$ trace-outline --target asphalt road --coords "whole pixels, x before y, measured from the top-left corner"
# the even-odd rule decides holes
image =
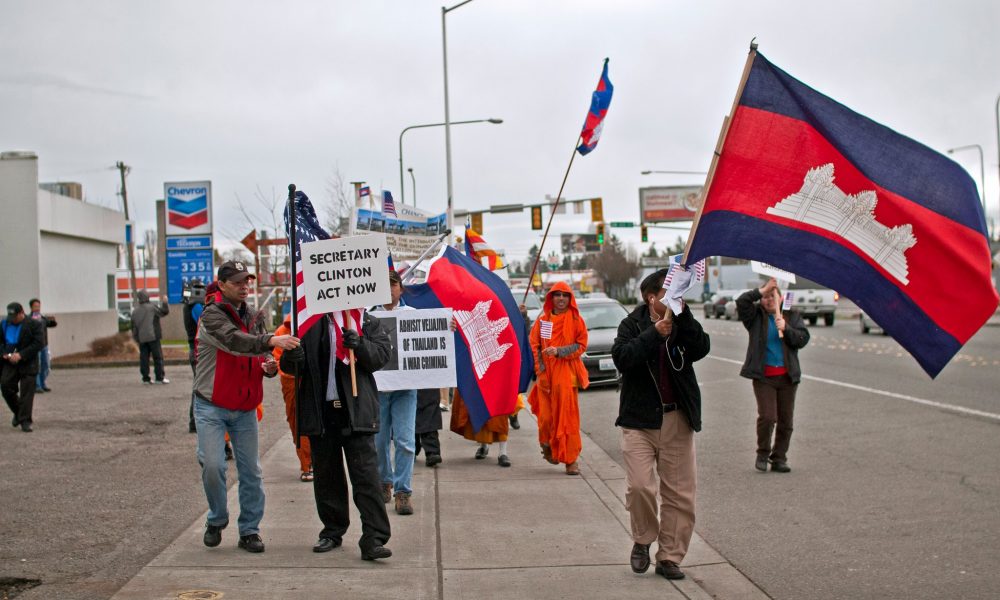
[[[799,353],[806,378],[798,390],[794,436],[789,454],[790,474],[760,473],[753,469],[756,409],[749,381],[737,376],[746,348],[746,332],[737,321],[701,321],[712,337],[712,353],[696,366],[703,394],[704,428],[697,438],[699,479],[697,531],[717,550],[773,598],[996,598],[1000,592],[1000,397],[1000,327],[984,327],[934,381],[891,338],[861,334],[856,320],[841,320],[833,327],[811,326],[811,344]],[[618,431],[612,425],[617,412],[617,393],[612,387],[581,394],[582,428],[619,462]]]
[[[47,380],[54,392],[36,396],[34,412],[35,432],[26,434],[9,426],[0,427],[0,533],[0,584],[6,578],[37,580],[42,584],[22,594],[17,599],[99,600],[109,598],[207,509],[195,455],[197,436],[187,433],[187,413],[191,387],[191,370],[187,365],[167,367],[168,385],[142,385],[137,368],[56,369]],[[265,408],[260,445],[262,456],[287,430],[278,381],[265,379]],[[235,467],[230,469],[230,484],[235,480]],[[298,471],[297,463],[288,469]]]

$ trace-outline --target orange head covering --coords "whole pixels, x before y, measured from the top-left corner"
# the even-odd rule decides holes
[[[562,292],[570,294],[568,309],[574,313],[577,318],[579,318],[579,312],[572,289],[565,282],[559,281],[554,284],[546,295],[543,307],[544,314],[553,314],[554,303],[552,297],[552,292]]]

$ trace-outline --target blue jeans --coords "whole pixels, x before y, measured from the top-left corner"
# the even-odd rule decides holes
[[[36,389],[40,390],[46,387],[46,379],[50,371],[50,352],[48,347],[46,345],[39,353],[39,370],[36,379]]]
[[[255,410],[243,411],[224,409],[197,397],[193,408],[198,438],[197,457],[202,466],[202,479],[209,506],[207,525],[223,526],[229,523],[227,500],[225,446],[224,434],[228,432],[232,443],[239,482],[239,496],[240,514],[238,519],[239,535],[259,534],[259,523],[263,517],[265,502],[261,468],[258,451],[258,427]]]
[[[391,483],[395,492],[412,493],[411,483],[415,452],[415,425],[417,398],[416,390],[400,390],[388,392],[379,392],[380,416],[380,428],[375,438],[380,479],[383,484]],[[390,447],[393,441],[395,446],[394,468],[390,456]]]

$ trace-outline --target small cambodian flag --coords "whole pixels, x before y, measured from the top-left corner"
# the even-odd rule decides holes
[[[383,198],[383,207],[382,211],[383,215],[391,215],[395,217],[398,216],[395,207],[393,199],[390,192],[387,190],[383,190],[382,194]]]
[[[392,256],[391,251],[387,254],[388,267],[391,272],[395,272],[394,262]]]
[[[370,187],[368,186],[364,186],[360,188],[359,192],[359,196],[361,197],[365,197],[370,196]]]
[[[586,155],[595,148],[599,140],[603,127],[604,119],[610,104],[613,92],[613,86],[608,77],[608,59],[605,59],[602,72],[596,89],[592,95],[592,102],[581,133],[581,143],[577,150],[581,155]]]

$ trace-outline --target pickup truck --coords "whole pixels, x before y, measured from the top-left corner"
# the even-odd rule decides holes
[[[830,326],[834,325],[836,307],[839,300],[839,295],[836,291],[824,288],[805,288],[801,289],[788,289],[793,295],[792,307],[800,312],[805,320],[811,325],[816,325],[819,318],[823,319],[825,325]]]

